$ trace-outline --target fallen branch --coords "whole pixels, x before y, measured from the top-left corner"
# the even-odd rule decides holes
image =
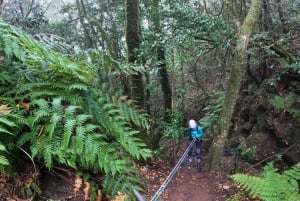
[[[277,153],[270,155],[269,157],[265,158],[257,163],[251,166],[244,171],[245,172],[247,172],[251,169],[259,165],[275,156],[279,154]],[[296,145],[297,144],[292,144],[294,145],[289,146],[287,149],[280,153],[278,153],[282,155],[286,153]]]

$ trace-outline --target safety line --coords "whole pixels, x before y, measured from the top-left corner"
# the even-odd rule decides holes
[[[179,160],[176,165],[170,173],[159,189],[152,198],[151,201],[157,201],[169,183],[170,182],[177,171],[178,169],[185,159],[189,151],[192,147],[196,140],[195,137],[188,147],[182,156]]]

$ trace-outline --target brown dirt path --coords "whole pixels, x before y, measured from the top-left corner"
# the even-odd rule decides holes
[[[170,184],[168,190],[164,193],[168,194],[168,195],[166,200],[173,201],[225,201],[228,196],[228,190],[223,190],[223,185],[226,186],[227,181],[221,173],[213,172],[209,172],[203,171],[199,173],[194,168],[188,167],[182,167],[179,171],[174,179]]]
[[[173,178],[166,188],[161,196],[159,201],[225,201],[229,198],[233,191],[234,185],[224,172],[207,171],[203,170],[200,172],[197,171],[195,167],[189,167],[184,164],[182,164]],[[172,170],[175,164],[170,164],[158,159],[153,164],[151,167],[145,169],[142,173],[147,179],[147,191],[146,200],[150,200],[168,176]],[[183,149],[178,155],[178,160],[181,156],[180,154],[184,152],[184,151]],[[181,147],[185,149],[187,143],[184,143]],[[205,156],[202,163],[205,164]],[[205,151],[202,155],[206,155]]]
[[[229,188],[233,185],[227,177],[223,173],[215,172],[209,172],[205,171],[199,172],[193,167],[182,166],[178,171],[166,188],[160,197],[160,201],[226,201],[226,199],[230,197],[230,191],[226,188]],[[156,192],[167,177],[169,172],[165,172],[165,176],[162,171],[159,177],[152,177],[152,179],[148,181],[148,195],[146,200],[150,200]],[[154,171],[159,172],[159,169]]]

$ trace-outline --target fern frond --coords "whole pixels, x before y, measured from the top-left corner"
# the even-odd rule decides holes
[[[282,175],[287,178],[285,179],[288,180],[290,182],[291,186],[295,188],[296,192],[299,188],[299,184],[298,182],[300,179],[300,163],[299,163],[295,165],[289,169],[284,171],[282,174]]]
[[[69,145],[70,139],[71,136],[76,125],[76,120],[74,119],[67,119],[65,124],[64,125],[64,130],[62,142],[63,149],[67,149]]]
[[[84,127],[85,126],[77,126],[76,129],[76,134],[74,138],[76,150],[75,150],[77,154],[81,154],[83,153],[84,143],[86,131]]]
[[[133,104],[132,104],[128,101],[126,102],[122,100],[119,100],[118,102],[118,106],[122,109],[122,113],[125,117],[126,118],[130,120],[134,123],[134,125],[138,126],[142,128],[148,128],[148,122],[147,118],[146,113],[144,113],[136,109]]]
[[[39,83],[41,82],[29,83],[23,84],[22,86],[18,88],[16,92],[12,91],[10,95],[14,95],[14,93],[21,94],[22,94],[21,98],[19,99],[35,99],[49,97],[60,97],[61,100],[67,101],[71,103],[72,104],[77,104],[81,101],[80,95],[78,90],[86,90],[87,86],[83,84],[79,83],[75,83],[70,86],[68,83],[63,83],[63,81],[59,81],[61,82],[47,82]],[[74,93],[76,89],[77,91],[78,92]]]
[[[93,124],[87,124],[86,126],[85,124],[85,128],[86,132],[90,133],[94,133],[92,132],[94,131],[98,128],[100,127]]]
[[[122,192],[132,197],[131,198],[132,200],[136,199],[134,198],[132,193],[133,191],[133,189],[140,191],[142,190],[140,186],[141,186],[139,178],[137,175],[130,173],[127,175],[117,175],[113,176],[108,174],[104,176],[103,183],[103,190],[109,192],[114,197],[119,193],[117,192]]]
[[[26,142],[29,142],[33,140],[36,134],[36,132],[32,131],[34,132],[27,132],[22,134],[18,139],[17,143],[16,143],[18,147],[22,147]],[[40,129],[40,125],[39,127],[36,127],[36,129]]]
[[[64,75],[65,79],[70,78],[80,79],[84,82],[88,82],[91,80],[94,73],[92,68],[87,65],[80,65],[79,63],[75,63],[64,57],[60,54],[54,51],[47,46],[35,40],[30,36],[19,30],[0,21],[0,46],[4,51],[6,56],[10,58],[14,56],[19,59],[22,63],[26,63],[28,68],[32,68],[41,69],[46,66],[54,73],[51,75],[43,75],[46,79],[56,74]],[[47,64],[49,65],[42,65]]]
[[[46,145],[43,148],[43,158],[45,162],[45,166],[48,168],[51,168],[52,166],[52,156],[53,146],[51,143]]]
[[[71,105],[67,107],[65,111],[65,115],[68,116],[73,116],[76,112],[79,108],[80,110],[80,107],[78,106]]]
[[[92,115],[80,114],[81,115],[77,115],[76,119],[77,123],[81,125],[82,124],[86,122],[86,121],[92,117]]]
[[[123,149],[133,157],[137,159],[141,159],[141,158],[145,159],[151,157],[151,153],[152,153],[148,148],[147,150],[147,145],[140,139],[134,136],[139,133],[139,132],[130,128],[122,124],[127,124],[126,122],[118,121],[112,121],[110,125],[110,128],[111,132],[121,145]]]
[[[289,174],[294,173],[297,175],[300,170],[294,167],[286,172],[288,174],[283,173],[282,175],[278,173],[276,169],[274,168],[272,164],[268,164],[264,169],[262,177],[256,177],[243,174],[238,174],[232,175],[232,178],[238,183],[253,197],[257,197],[262,199],[266,201],[270,201],[293,200],[300,200],[299,188],[296,180],[289,176]]]
[[[12,58],[12,56],[14,56],[20,60],[24,62],[25,60],[25,54],[21,49],[18,43],[18,38],[10,32],[9,28],[10,28],[9,26],[0,22],[1,29],[4,28],[4,33],[1,33],[1,49],[3,49],[5,53],[5,54],[8,58]]]
[[[87,134],[84,144],[84,156],[86,157],[82,157],[82,160],[86,167],[90,168],[94,168],[94,165],[97,164],[97,154],[99,150],[97,139],[96,135],[97,135],[96,133],[92,134],[92,133],[88,135]]]
[[[78,84],[73,84],[69,85],[69,89],[72,90],[78,90],[83,91],[81,90],[86,91],[88,90],[88,86],[86,84],[82,84],[76,83]]]
[[[1,170],[2,166],[6,166],[10,165],[10,164],[8,160],[5,156],[1,155],[1,152],[0,155],[0,168]]]
[[[56,126],[56,124],[54,123],[49,123],[51,124],[47,124],[45,127],[45,131],[46,131],[48,135],[46,136],[48,136],[48,140],[51,141],[53,140],[53,136]]]
[[[3,152],[6,152],[6,147],[2,144],[0,142],[0,172],[3,168],[4,170],[4,167],[10,165],[9,161],[8,160],[3,154]]]
[[[284,171],[283,174],[283,175],[291,178],[295,180],[300,180],[300,163],[299,163],[295,165],[289,169]]]
[[[103,170],[105,173],[114,175],[118,172],[123,172],[128,169],[127,162],[126,163],[125,159],[119,159],[116,153],[116,148],[112,147],[114,146],[105,145],[101,147],[100,146],[100,150],[98,153],[98,164],[99,168],[103,169]]]
[[[0,117],[0,133],[6,133],[4,134],[14,135],[10,130],[9,132],[9,128],[6,127],[16,127],[16,123],[15,125],[14,122],[12,122],[7,119],[3,117]]]
[[[16,123],[8,119],[6,118],[8,117],[3,116],[5,117],[0,117],[0,125],[6,126],[9,127],[17,127]]]
[[[45,117],[47,117],[49,115],[47,111],[43,110],[40,110],[36,112],[35,115],[28,118],[28,125],[32,128],[34,127],[34,123],[35,124]]]

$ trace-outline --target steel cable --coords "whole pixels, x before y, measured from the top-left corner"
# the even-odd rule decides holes
[[[196,140],[195,138],[194,138],[188,147],[185,151],[184,153],[175,166],[168,176],[159,189],[152,198],[151,201],[157,201],[169,183],[173,178],[178,169],[185,159],[188,153],[192,147]],[[144,200],[139,200],[142,201]]]

